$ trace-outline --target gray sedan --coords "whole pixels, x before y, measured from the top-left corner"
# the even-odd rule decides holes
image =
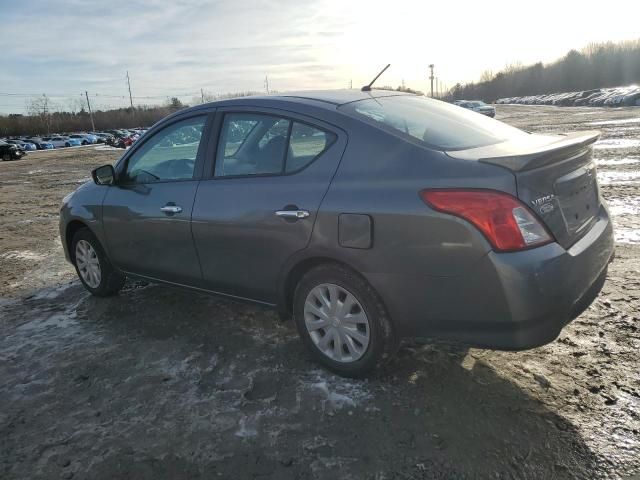
[[[614,248],[612,226],[606,206],[599,193],[591,151],[598,132],[583,132],[566,135],[533,135],[444,102],[396,92],[340,90],[224,100],[183,110],[156,123],[114,166],[106,165],[93,171],[93,179],[62,200],[60,232],[67,259],[74,264],[84,286],[95,296],[115,295],[128,277],[140,278],[260,303],[278,309],[282,316],[293,317],[305,345],[317,361],[340,375],[362,376],[391,357],[403,336],[423,336],[497,349],[526,349],[548,343],[592,302],[602,287]]]

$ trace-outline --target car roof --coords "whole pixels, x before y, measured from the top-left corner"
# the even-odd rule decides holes
[[[212,102],[212,104],[222,104],[245,103],[248,99],[253,100],[285,100],[294,102],[298,99],[302,104],[304,100],[312,100],[337,106],[343,105],[347,103],[374,98],[404,95],[413,95],[413,94],[389,90],[381,90],[373,89],[370,91],[362,91],[359,89],[338,89],[336,90],[317,90],[286,92],[274,94],[245,97],[240,97]]]

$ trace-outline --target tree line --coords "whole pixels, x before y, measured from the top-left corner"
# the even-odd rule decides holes
[[[92,131],[91,116],[83,104],[78,111],[62,111],[52,103],[50,99],[44,95],[31,99],[28,105],[26,115],[20,114],[0,115],[0,137],[35,135],[44,136],[55,133]],[[125,128],[149,127],[169,114],[184,108],[189,107],[174,96],[163,105],[157,106],[142,105],[142,106],[93,111],[93,118],[96,131],[100,131]],[[254,92],[238,92],[220,95],[206,95],[194,99],[193,103],[209,102],[217,99],[246,96]]]
[[[447,99],[451,100],[464,99],[480,99],[491,102],[499,98],[585,90],[621,86],[640,83],[640,39],[616,43],[612,42],[592,43],[580,51],[573,49],[558,61],[545,65],[541,62],[528,66],[517,64],[508,66],[503,70],[495,74],[489,71],[484,72],[478,83],[457,84],[448,92]]]

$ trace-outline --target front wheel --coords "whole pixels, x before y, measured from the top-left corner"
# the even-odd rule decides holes
[[[75,233],[72,242],[72,255],[73,261],[77,274],[86,289],[92,294],[96,296],[110,296],[116,294],[124,285],[126,278],[123,274],[114,269],[95,235],[87,228],[82,228]]]
[[[3,161],[10,161],[11,159],[11,154],[9,153],[3,153],[2,158]]]
[[[316,267],[303,276],[296,289],[294,297],[294,317],[301,339],[316,360],[330,370],[340,375],[350,377],[362,377],[378,367],[394,355],[398,346],[398,340],[390,318],[379,296],[361,276],[347,268],[336,264],[327,264]]]

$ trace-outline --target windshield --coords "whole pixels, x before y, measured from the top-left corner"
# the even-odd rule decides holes
[[[523,131],[477,113],[440,101],[418,96],[392,96],[390,97],[373,98],[345,104],[339,107],[343,111],[389,131],[412,139],[416,139],[429,147],[441,150],[460,150],[490,145],[526,135]]]

